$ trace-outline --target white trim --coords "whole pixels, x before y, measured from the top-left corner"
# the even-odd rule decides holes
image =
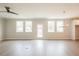
[[[35,39],[33,38],[6,38],[3,40],[8,39]],[[59,38],[59,41],[60,39],[65,40],[63,39],[72,40],[71,38],[70,38]],[[45,39],[49,39],[53,40],[54,39],[58,39],[58,38],[43,38]],[[37,39],[38,39],[38,38],[37,37]]]
[[[8,39],[34,39],[32,38],[6,38],[3,40]]]
[[[59,40],[57,39],[61,40],[59,39],[66,40],[73,40],[70,38],[45,38],[48,39],[52,39],[52,40],[54,39]]]

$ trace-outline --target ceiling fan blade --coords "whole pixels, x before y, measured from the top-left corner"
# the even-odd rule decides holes
[[[10,13],[18,15],[18,13],[12,12],[10,10],[9,14]]]
[[[1,14],[1,12],[4,13],[2,12],[9,13],[17,15],[19,14],[14,12],[8,11],[10,12],[4,11],[0,11]]]
[[[11,11],[10,12],[10,7],[6,6],[5,7],[6,11],[0,11],[1,12],[5,12],[17,15],[19,14]]]

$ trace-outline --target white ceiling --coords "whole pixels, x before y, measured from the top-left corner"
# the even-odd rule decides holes
[[[79,4],[75,3],[76,4],[73,4],[69,3],[71,4],[65,3],[62,4],[61,2],[60,4],[56,3],[46,3],[48,4],[44,3],[15,3],[17,4],[12,3],[8,4],[9,3],[4,4],[0,3],[0,11],[5,11],[4,5],[5,6],[10,6],[12,11],[17,12],[15,13],[19,13],[19,15],[15,15],[6,13],[0,13],[0,16],[3,17],[7,17],[11,18],[9,17],[14,18],[67,18],[72,17],[79,16]]]

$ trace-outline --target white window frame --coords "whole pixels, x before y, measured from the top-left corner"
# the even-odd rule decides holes
[[[48,21],[48,32],[55,32],[55,21]]]
[[[25,32],[32,32],[32,21],[25,21]],[[29,23],[29,24],[28,25],[28,23]],[[30,30],[27,30],[28,29]]]
[[[56,32],[64,32],[64,21],[62,20],[57,20],[56,23]]]
[[[24,30],[23,29],[24,25],[24,21],[20,21],[16,21],[16,32],[23,32]],[[18,25],[19,23],[20,22],[21,25]]]

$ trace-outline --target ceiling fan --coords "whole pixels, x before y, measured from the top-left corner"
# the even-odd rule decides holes
[[[1,12],[5,12],[17,15],[19,14],[11,11],[10,12],[10,7],[7,6],[3,7],[7,10],[5,11],[0,11]]]

